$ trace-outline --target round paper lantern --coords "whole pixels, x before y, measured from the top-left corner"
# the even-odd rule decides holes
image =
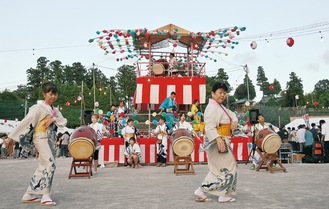
[[[154,117],[156,117],[157,113],[155,112],[153,112],[152,115]]]
[[[122,112],[118,115],[121,117],[125,116],[124,115],[124,112]]]
[[[192,117],[193,113],[192,112],[188,112],[187,115],[190,117]]]
[[[316,108],[318,106],[318,102],[317,101],[313,101],[315,102],[313,103]]]
[[[149,119],[148,121],[147,119],[145,122],[146,125],[149,125],[150,123]]]
[[[257,48],[257,43],[254,41],[252,41],[250,45],[250,46],[253,50]]]
[[[292,47],[294,44],[294,39],[290,37],[291,38],[288,38],[286,42],[289,47]]]
[[[248,106],[246,107],[250,106],[250,102],[248,101],[246,101],[245,104],[245,106]]]
[[[137,117],[135,116],[137,115],[135,111],[132,115],[133,117]]]
[[[107,114],[107,116],[111,116],[112,114],[112,112],[108,111]]]
[[[126,120],[122,120],[122,122],[120,122],[124,125],[128,123],[127,122]]]
[[[70,102],[67,101],[65,105],[68,106],[70,106]]]
[[[198,112],[197,114],[199,117],[202,116],[202,112]]]
[[[134,123],[135,125],[139,123],[138,120],[134,120]]]
[[[166,117],[167,114],[164,112],[162,114],[163,117]]]
[[[101,121],[99,118],[98,123],[102,123],[102,119]]]
[[[99,106],[99,102],[95,102],[94,106],[97,107]]]
[[[110,132],[112,134],[116,133],[115,132],[114,129],[111,129]]]
[[[273,84],[272,86],[271,84],[269,87],[269,91],[270,89],[272,91],[274,88]]]
[[[299,99],[299,95],[296,95],[295,98],[297,101]]]
[[[78,96],[77,99],[79,101],[81,101],[82,97],[80,96]]]
[[[157,125],[157,120],[153,120],[153,124],[156,125]]]
[[[102,115],[103,114],[103,110],[99,110],[98,113],[98,114]]]

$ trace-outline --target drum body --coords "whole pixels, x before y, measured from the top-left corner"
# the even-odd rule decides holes
[[[71,155],[76,159],[87,159],[93,155],[97,142],[97,136],[95,132],[91,127],[87,126],[81,126],[77,128],[76,128],[70,137],[70,142],[68,147]]]
[[[276,153],[280,148],[282,142],[280,136],[274,132],[268,129],[262,129],[256,136],[256,145],[263,151],[270,154]]]
[[[185,129],[178,129],[173,134],[172,147],[174,154],[176,154],[178,156],[189,156],[194,150],[194,141],[189,131]]]

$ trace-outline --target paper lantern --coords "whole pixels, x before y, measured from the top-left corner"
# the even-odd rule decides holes
[[[70,102],[67,101],[65,104],[66,106],[70,106]]]
[[[137,125],[139,123],[138,120],[134,120],[134,124]]]
[[[99,107],[99,102],[95,102],[94,106],[97,107]]]
[[[295,98],[297,101],[299,99],[299,95],[296,95]]]
[[[156,125],[157,125],[157,120],[153,120],[153,124]]]
[[[290,37],[291,38],[288,38],[286,42],[289,47],[292,47],[294,44],[294,39]]]
[[[177,111],[176,113],[175,111],[174,116],[177,117],[178,115]]]
[[[135,111],[132,115],[134,117],[138,116],[137,115]]]
[[[190,117],[192,117],[193,113],[192,112],[188,112],[187,115]]]
[[[122,120],[121,124],[122,123],[124,125],[128,122],[126,120]]]
[[[102,119],[101,121],[99,118],[98,123],[102,123]]]
[[[252,41],[250,45],[250,46],[253,50],[257,48],[257,43],[254,41]]]
[[[249,107],[250,106],[250,102],[248,101],[246,101],[245,104],[245,106]]]
[[[111,129],[110,132],[112,134],[116,133],[115,132],[114,129]]]
[[[150,123],[149,119],[148,121],[147,119],[145,122],[146,125],[149,125]]]
[[[316,108],[318,106],[318,102],[317,101],[313,101],[315,102],[313,103]]]
[[[121,117],[125,116],[124,115],[124,112],[122,112],[118,115]]]
[[[99,110],[98,113],[98,114],[102,115],[103,114],[103,110]]]
[[[163,117],[166,117],[167,114],[164,112],[162,114]]]
[[[198,112],[197,114],[199,117],[202,116],[202,112]]]
[[[82,97],[80,96],[78,96],[77,99],[79,101],[81,101]]]
[[[272,91],[274,88],[273,84],[272,86],[271,84],[269,87],[269,91],[270,89]]]
[[[156,117],[157,113],[155,112],[153,112],[152,115],[154,117]]]
[[[108,111],[107,114],[107,116],[111,116],[112,114],[112,112]]]

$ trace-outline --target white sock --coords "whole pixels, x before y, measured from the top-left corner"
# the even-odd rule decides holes
[[[220,202],[229,201],[231,198],[232,197],[226,196],[219,196],[218,201]]]
[[[194,194],[203,199],[207,198],[207,197],[201,189],[202,188],[198,188],[194,193]]]
[[[35,198],[36,198],[36,196],[32,194],[25,193],[23,197],[22,196],[22,200],[29,200]]]
[[[42,197],[41,202],[49,201],[53,201],[52,200],[49,195],[50,194],[44,194]]]

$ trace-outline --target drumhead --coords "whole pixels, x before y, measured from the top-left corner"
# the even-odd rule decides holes
[[[82,138],[77,138],[71,141],[68,147],[69,147],[69,151],[72,156],[77,159],[87,159],[92,156],[95,150],[95,146],[93,141],[87,138],[80,137]]]
[[[194,150],[194,141],[190,138],[183,136],[174,140],[172,144],[173,151],[176,155],[181,156],[189,156]]]
[[[164,72],[164,66],[160,63],[154,63],[152,67],[153,73],[156,75],[162,75]]]
[[[269,154],[276,153],[280,148],[282,142],[280,136],[276,134],[271,134],[267,136],[266,137],[263,141],[262,147],[264,152],[269,153]]]

